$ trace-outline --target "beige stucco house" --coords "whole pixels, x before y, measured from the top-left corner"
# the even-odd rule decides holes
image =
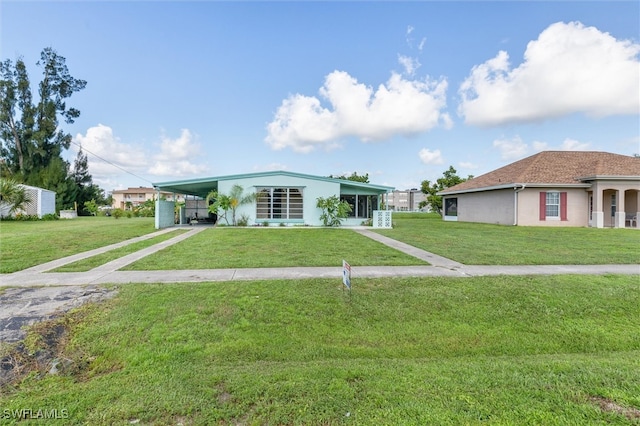
[[[149,200],[156,200],[158,196],[158,192],[156,189],[147,187],[141,187],[131,188],[112,191],[112,208],[120,208],[124,210],[132,210],[146,201]],[[168,192],[161,192],[159,196],[173,199],[175,196],[177,201],[184,201],[184,196],[179,194],[175,194]]]
[[[640,215],[640,158],[604,152],[562,151],[544,151],[439,192],[443,197],[443,216],[445,220],[529,226],[555,226],[639,228],[638,219]]]

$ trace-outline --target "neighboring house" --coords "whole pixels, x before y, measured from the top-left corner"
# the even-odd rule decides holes
[[[321,209],[316,207],[317,199],[323,197],[337,196],[351,205],[352,211],[349,218],[344,221],[343,225],[360,225],[369,219],[374,219],[374,211],[380,211],[383,195],[395,188],[347,180],[309,175],[284,171],[265,172],[157,183],[153,183],[157,191],[179,193],[194,197],[198,200],[203,200],[201,208],[206,212],[205,200],[210,191],[214,190],[228,195],[234,185],[240,185],[244,190],[244,194],[256,193],[260,194],[257,200],[249,204],[239,206],[235,213],[238,219],[242,214],[249,218],[249,225],[301,225],[322,226]],[[156,227],[161,228],[174,225],[173,211],[168,204],[159,203],[159,208],[156,208]],[[384,226],[392,224],[389,212]]]
[[[111,194],[112,196],[112,208],[119,208],[125,210],[132,210],[143,203],[148,200],[156,200],[158,197],[158,192],[155,188],[141,187],[136,188],[130,188],[122,190],[113,190]],[[164,197],[169,200],[173,200],[174,194],[167,192],[160,192],[160,197]],[[184,201],[184,196],[176,194],[176,201]]]
[[[56,192],[41,188],[20,184],[18,185],[25,189],[29,198],[31,201],[25,205],[24,209],[21,209],[13,214],[18,214],[42,217],[48,214],[55,214],[56,212],[55,202]],[[8,204],[0,201],[0,216],[4,217],[8,215],[11,208]]]
[[[640,213],[640,158],[603,152],[559,151],[544,151],[439,192],[443,197],[443,216],[445,220],[513,225],[539,226],[618,227],[640,227],[637,220]]]
[[[421,202],[426,201],[426,195],[421,190],[413,188],[408,190],[396,190],[384,195],[384,203],[387,208],[394,211],[419,211],[424,210],[419,207]]]

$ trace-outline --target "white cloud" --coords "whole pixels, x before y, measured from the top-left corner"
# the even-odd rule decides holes
[[[257,172],[272,171],[283,171],[288,170],[288,166],[284,165],[285,164],[274,162],[276,163],[270,163],[266,165],[262,166],[255,166],[254,165],[253,170]]]
[[[477,169],[479,166],[476,164],[469,162],[459,162],[459,166],[462,168],[469,169]]]
[[[421,51],[422,51],[426,43],[426,37],[423,37],[420,42],[418,46],[418,50]]]
[[[398,62],[403,66],[406,75],[410,76],[414,75],[416,71],[421,65],[417,58],[413,58],[406,56],[402,55],[398,55]]]
[[[549,143],[540,141],[533,141],[530,146],[521,139],[520,136],[516,136],[511,139],[502,139],[494,140],[493,147],[499,149],[503,160],[515,160],[537,152],[548,150],[563,151],[582,151],[590,149],[592,143],[586,142],[582,142],[569,138],[565,139],[559,146],[550,146]]]
[[[554,147],[550,146],[547,142],[534,141],[532,145],[535,152],[547,150],[568,151],[583,151],[591,149],[591,143],[587,142],[581,142],[571,138],[567,138],[558,146]]]
[[[493,147],[498,148],[501,153],[501,158],[504,160],[512,160],[520,158],[526,156],[529,150],[528,145],[518,136],[513,137],[515,138],[509,139],[499,139],[493,141]]]
[[[530,42],[524,54],[524,62],[514,69],[510,65],[508,52],[500,51],[494,58],[474,67],[459,89],[462,100],[458,110],[468,124],[479,125],[498,125],[514,122],[537,121],[579,112],[596,117],[620,114],[637,114],[640,110],[640,80],[638,76],[640,72],[640,44],[627,40],[618,40],[609,34],[576,22],[566,23],[560,22],[551,25],[540,34],[538,39]]]
[[[183,129],[179,138],[173,139],[161,135],[160,151],[154,154],[144,147],[139,145],[124,143],[115,135],[110,127],[102,124],[88,128],[85,135],[78,134],[72,139],[76,144],[80,144],[87,155],[89,171],[95,183],[106,188],[123,186],[118,183],[119,176],[127,172],[137,176],[147,174],[169,177],[176,177],[201,174],[208,169],[205,165],[194,163],[194,159],[200,158],[200,146],[193,141],[193,136],[189,130]]]
[[[142,147],[124,143],[122,143],[118,137],[114,136],[113,132],[111,128],[102,124],[87,129],[86,135],[78,134],[73,138],[74,142],[81,145],[88,158],[88,168],[95,182],[109,182],[113,175],[121,173],[123,169],[133,173],[140,173],[144,171],[148,164],[148,158]]]
[[[418,152],[419,157],[424,164],[433,165],[443,164],[444,161],[440,150],[436,150],[432,151],[428,149],[424,148]]]
[[[196,164],[191,160],[200,158],[200,144],[194,141],[192,133],[187,129],[182,129],[179,137],[175,139],[171,139],[165,135],[161,136],[160,153],[153,155],[154,163],[148,170],[149,174],[160,176],[181,177],[200,174],[207,170],[207,166],[202,164]]]
[[[449,125],[451,119],[440,111],[446,107],[447,80],[433,81],[408,80],[394,72],[387,82],[378,86],[377,90],[360,83],[346,72],[335,71],[326,76],[324,85],[319,90],[320,96],[330,104],[330,108],[323,107],[319,98],[297,94],[286,98],[278,109],[272,122],[267,125],[268,134],[265,141],[273,149],[278,150],[289,147],[298,152],[309,152],[318,147],[329,149],[339,147],[338,140],[347,137],[356,137],[364,142],[385,140],[397,135],[410,135],[427,131],[442,123]]]

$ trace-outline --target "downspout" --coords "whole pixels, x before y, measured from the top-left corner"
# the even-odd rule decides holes
[[[526,185],[527,184],[521,184],[521,188],[519,189],[517,188],[518,184],[517,183],[514,187],[514,221],[513,226],[517,226],[518,224],[518,193],[523,191],[525,189]]]

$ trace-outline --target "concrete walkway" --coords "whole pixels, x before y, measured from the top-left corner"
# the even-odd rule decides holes
[[[135,283],[169,283],[215,281],[325,278],[340,278],[342,274],[342,267],[291,267],[266,268],[218,269],[139,271],[120,271],[120,269],[142,258],[186,239],[208,228],[205,227],[191,227],[188,232],[110,262],[86,272],[47,272],[61,266],[164,233],[171,232],[171,228],[98,249],[60,259],[10,274],[0,274],[0,287],[69,286]],[[441,276],[463,277],[507,275],[597,274],[640,274],[640,265],[524,265],[520,266],[472,265],[465,265],[378,234],[368,229],[359,228],[354,231],[395,249],[425,261],[431,265],[419,266],[364,266],[352,267],[352,276],[372,278],[379,277],[418,277]]]

